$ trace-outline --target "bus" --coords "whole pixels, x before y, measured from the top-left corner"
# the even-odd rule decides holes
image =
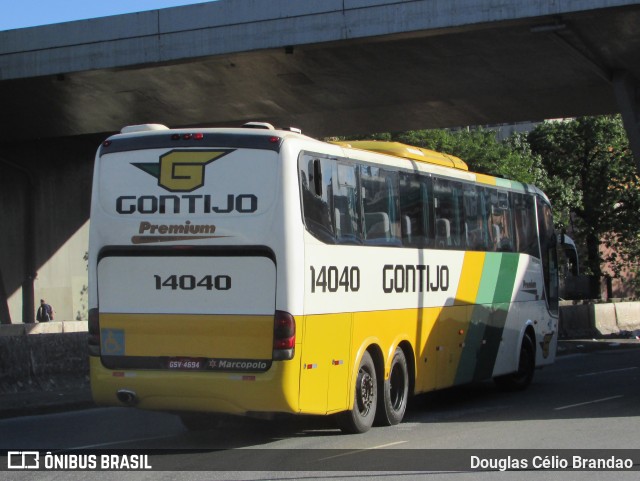
[[[169,129],[159,124],[131,125],[103,142],[96,154],[92,196],[89,257],[89,347],[92,396],[97,404],[177,412],[188,428],[204,427],[217,414],[270,416],[276,413],[334,415],[342,432],[361,433],[376,425],[398,425],[412,395],[490,379],[507,389],[525,389],[537,369],[554,361],[558,335],[557,242],[548,198],[537,187],[469,171],[467,165],[456,157],[393,142],[325,142],[267,124],[252,123],[240,128]]]

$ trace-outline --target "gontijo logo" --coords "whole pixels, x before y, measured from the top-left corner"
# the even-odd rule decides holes
[[[133,165],[158,179],[158,185],[171,192],[191,192],[203,186],[205,181],[205,166],[233,151],[230,149],[220,149],[218,150],[173,150],[161,156],[158,163],[134,163]]]
[[[253,213],[258,210],[258,197],[251,193],[231,193],[201,194],[191,193],[205,185],[205,169],[207,165],[234,151],[234,149],[194,150],[174,149],[160,156],[158,162],[134,162],[130,164],[157,179],[158,185],[171,193],[162,195],[147,194],[143,195],[121,195],[117,197],[115,209],[117,213],[126,215],[135,213],[148,215],[157,214],[225,214],[235,212],[242,214]]]

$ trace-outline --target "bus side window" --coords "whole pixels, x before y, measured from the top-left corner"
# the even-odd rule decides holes
[[[515,250],[513,235],[512,210],[510,206],[509,197],[509,193],[500,191],[498,193],[498,211],[500,220],[501,238],[497,249],[502,252],[514,252]]]
[[[302,155],[299,163],[304,222],[309,232],[321,241],[329,243],[335,243],[335,233],[331,213],[331,200],[332,168],[333,160],[315,157],[308,155]]]
[[[465,221],[464,228],[464,233],[467,249],[472,250],[483,251],[487,250],[489,243],[489,237],[487,225],[486,210],[482,189],[472,184],[464,184],[464,217]]]
[[[358,189],[357,172],[356,166],[352,164],[337,162],[335,166],[334,177],[331,184],[331,190],[333,197],[334,221],[335,225],[336,239],[338,243],[349,244],[358,244],[362,243],[361,231],[360,208],[360,202]]]
[[[430,191],[430,177],[406,173],[400,173],[400,208],[402,219],[401,225],[402,233],[403,245],[411,247],[431,247],[433,237],[430,233],[430,225],[431,213],[429,193]]]
[[[464,237],[462,224],[463,210],[463,200],[461,183],[438,178],[434,178],[433,186],[434,198],[435,226],[435,247],[443,249],[464,249],[463,240]]]
[[[512,203],[514,215],[515,234],[517,247],[517,252],[530,255],[534,257],[539,257],[535,219],[535,209],[534,198],[532,195],[517,193],[512,193]]]
[[[491,237],[490,251],[507,252],[513,252],[515,248],[513,241],[513,233],[512,218],[508,193],[494,189],[487,189],[488,196],[489,216],[489,221],[488,219],[490,237]]]
[[[360,165],[360,171],[361,193],[363,209],[363,234],[365,243],[377,245],[401,245],[398,200],[398,173],[384,169],[367,165]]]

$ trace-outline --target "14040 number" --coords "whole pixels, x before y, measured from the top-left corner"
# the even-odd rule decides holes
[[[199,279],[195,275],[170,275],[165,278],[159,275],[154,275],[156,290],[168,289],[175,290],[193,290],[197,288],[203,288],[207,290],[216,290],[223,291],[230,290],[232,285],[231,277],[227,275],[206,275]]]
[[[315,266],[310,266],[311,276],[311,293],[322,292],[336,292],[341,289],[344,289],[344,292],[357,292],[360,287],[360,269],[356,266],[346,266],[340,270],[337,266],[321,266],[318,271]]]

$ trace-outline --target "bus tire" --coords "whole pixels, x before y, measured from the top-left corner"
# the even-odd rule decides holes
[[[402,420],[406,411],[409,389],[409,377],[407,363],[405,355],[401,348],[397,346],[390,367],[389,379],[385,380],[382,387],[383,395],[380,397],[376,420],[377,424],[388,426],[399,424]]]
[[[375,418],[378,394],[377,379],[375,367],[373,360],[369,352],[367,350],[363,356],[358,369],[355,387],[354,401],[353,408],[338,415],[338,423],[343,433],[350,434],[356,434],[368,431],[371,427]]]
[[[534,375],[535,367],[535,357],[536,355],[534,342],[529,334],[524,335],[520,351],[518,370],[510,374],[493,378],[499,388],[509,391],[518,391],[526,389],[531,383]]]

